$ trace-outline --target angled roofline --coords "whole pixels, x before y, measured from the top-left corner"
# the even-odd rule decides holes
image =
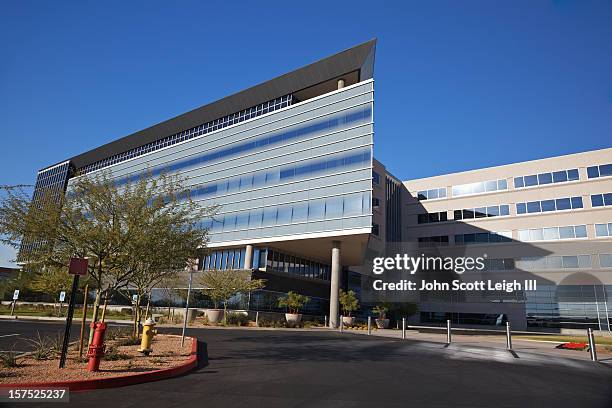
[[[77,169],[115,155],[208,122],[240,111],[285,95],[292,94],[299,91],[352,72],[358,72],[358,82],[373,78],[373,73],[376,39],[368,41],[300,68],[198,108],[106,144],[71,158],[72,165]]]

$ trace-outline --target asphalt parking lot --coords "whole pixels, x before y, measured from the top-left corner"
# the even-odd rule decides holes
[[[325,331],[297,331],[229,329],[225,330],[200,328],[189,331],[205,343],[207,354],[204,366],[190,374],[167,380],[114,389],[72,394],[70,406],[131,407],[171,407],[199,406],[210,407],[408,407],[610,407],[612,400],[612,370],[608,365],[565,359],[554,360],[545,356],[527,355],[517,358],[504,351],[482,348],[455,346],[448,347],[438,344]],[[44,403],[38,406],[49,407],[55,404]],[[175,332],[179,329],[161,329]]]

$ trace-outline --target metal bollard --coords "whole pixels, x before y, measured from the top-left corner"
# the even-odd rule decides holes
[[[258,320],[259,322],[259,311],[257,311],[256,314],[256,320],[255,318],[256,327],[259,327]]]
[[[343,317],[344,316],[340,315],[340,319],[338,320],[340,320],[339,324],[340,322],[339,328],[341,333],[342,333],[344,328],[343,325]]]
[[[447,344],[450,344],[452,339],[451,336],[451,320],[447,320]]]
[[[328,322],[327,315],[325,315],[324,318],[324,326],[326,327],[328,326]]]
[[[512,350],[512,344],[511,331],[511,327],[508,321],[506,324],[506,333],[507,339],[506,337],[507,343],[507,348],[508,350]]]
[[[597,360],[596,346],[594,337],[593,330],[592,328],[588,328],[587,333],[589,345],[591,360],[596,362]]]
[[[372,329],[371,320],[371,316],[368,316],[367,325],[368,335],[371,335]]]
[[[406,339],[406,319],[404,316],[402,319],[402,339]]]

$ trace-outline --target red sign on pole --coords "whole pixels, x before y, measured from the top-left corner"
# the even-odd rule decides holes
[[[83,276],[87,275],[88,263],[88,259],[86,258],[72,258],[70,259],[69,270],[69,274],[75,275],[79,275]]]

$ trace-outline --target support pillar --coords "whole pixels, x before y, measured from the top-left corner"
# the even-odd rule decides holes
[[[345,80],[342,78],[337,81],[337,88],[340,89],[344,88],[345,86]]]
[[[339,293],[341,269],[340,241],[333,241],[332,249],[331,272],[330,308],[330,313],[329,324],[331,328],[338,328],[339,304]]]
[[[245,269],[250,271],[253,267],[253,245],[248,244],[250,245],[246,245],[244,268]]]

